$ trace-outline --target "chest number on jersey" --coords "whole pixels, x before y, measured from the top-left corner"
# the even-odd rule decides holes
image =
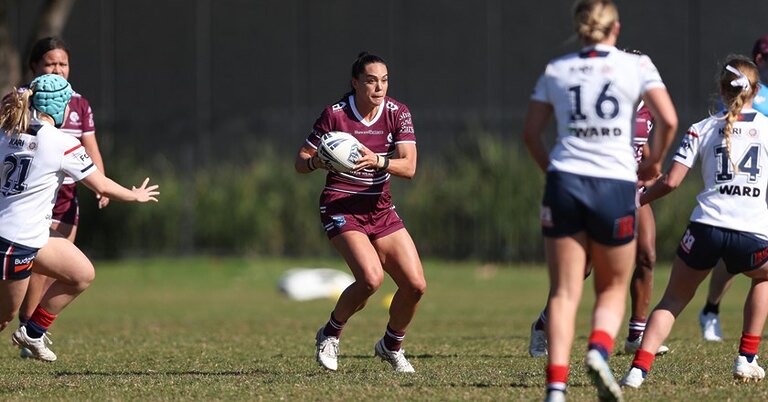
[[[0,193],[4,196],[14,195],[22,192],[28,186],[25,182],[29,173],[29,168],[32,161],[32,157],[20,157],[14,154],[10,154],[5,157],[3,164],[2,185],[0,189]]]
[[[597,116],[603,119],[614,119],[619,113],[619,102],[617,98],[608,93],[611,83],[609,80],[604,86],[594,105]],[[587,120],[587,116],[582,112],[581,91],[581,86],[574,86],[567,89],[571,92],[571,121]]]
[[[737,165],[738,173],[743,173],[749,176],[748,180],[751,184],[756,181],[761,172],[759,164],[760,145],[751,145],[741,157]],[[731,164],[726,147],[722,146],[714,149],[716,155],[719,159],[718,169],[716,175],[716,182],[728,182],[734,179],[734,172],[731,171]]]

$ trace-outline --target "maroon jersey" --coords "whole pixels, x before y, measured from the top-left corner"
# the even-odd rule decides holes
[[[389,97],[385,98],[376,115],[371,121],[365,120],[357,110],[354,101],[354,95],[350,95],[335,104],[325,108],[314,124],[313,129],[306,141],[311,146],[316,150],[323,134],[333,131],[339,131],[348,133],[352,135],[373,152],[380,156],[393,157],[397,143],[415,143],[415,134],[410,111],[406,105]],[[373,195],[389,192],[389,173],[376,169],[364,169],[360,171],[347,173],[329,171],[326,178],[326,189],[348,193]]]
[[[653,125],[653,117],[649,109],[641,102],[636,113],[635,120],[635,131],[633,145],[635,148],[635,155],[638,163],[643,159],[643,148],[645,144],[647,144]]]
[[[69,134],[79,139],[83,135],[89,135],[95,133],[95,127],[93,114],[88,100],[78,93],[74,92],[66,110],[63,124],[60,130],[65,133]]]
[[[87,99],[78,93],[74,92],[65,112],[63,123],[60,129],[62,132],[73,136],[82,142],[82,135],[95,135],[95,127],[93,113],[89,103]],[[76,182],[73,179],[67,176],[64,180],[63,184],[71,184]]]

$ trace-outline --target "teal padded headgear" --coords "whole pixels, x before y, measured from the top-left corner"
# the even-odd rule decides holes
[[[33,93],[30,99],[33,108],[49,115],[54,119],[55,126],[59,127],[63,124],[65,109],[72,96],[73,92],[70,84],[61,76],[54,74],[46,74],[36,78],[30,83]]]

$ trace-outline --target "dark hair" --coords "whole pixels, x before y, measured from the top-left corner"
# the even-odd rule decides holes
[[[351,69],[351,78],[358,78],[364,71],[367,65],[375,63],[379,63],[387,65],[383,58],[369,53],[365,51],[359,53],[357,59],[353,63]],[[352,86],[351,90],[344,95],[344,97],[354,94],[355,90]]]
[[[33,69],[33,64],[40,62],[45,54],[51,50],[60,49],[66,52],[68,56],[70,55],[69,46],[61,38],[55,37],[47,37],[39,40],[34,44],[30,53],[29,65],[30,69]]]
[[[767,55],[768,53],[768,35],[763,35],[756,40],[753,46],[752,53],[752,60],[754,60],[758,54]]]

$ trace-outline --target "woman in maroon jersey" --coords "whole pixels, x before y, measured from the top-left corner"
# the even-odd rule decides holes
[[[405,357],[401,344],[426,287],[422,266],[415,245],[391,201],[389,180],[391,175],[412,179],[416,171],[417,155],[415,136],[410,112],[407,106],[387,96],[388,82],[388,68],[383,58],[363,52],[352,65],[351,78],[352,90],[334,104],[325,108],[315,123],[312,131],[298,152],[294,166],[299,173],[309,173],[319,168],[324,169],[316,153],[322,134],[333,131],[346,132],[356,137],[361,143],[359,158],[354,171],[346,173],[329,170],[326,176],[326,184],[320,198],[320,218],[330,240],[350,268],[356,280],[341,295],[327,323],[316,334],[316,357],[319,364],[329,370],[337,370],[339,339],[344,326],[354,313],[362,309],[382,284],[385,271],[399,287],[390,304],[388,323],[383,338],[374,345],[375,354],[391,364],[397,372],[414,372],[413,368]]]
[[[60,130],[79,139],[88,154],[100,172],[105,173],[103,162],[95,134],[95,128],[92,110],[87,99],[81,95],[75,92],[67,107]],[[35,77],[47,74],[56,74],[68,80],[70,69],[69,59],[70,51],[66,43],[62,39],[54,37],[47,37],[37,41],[31,50],[29,66]],[[67,176],[59,189],[52,215],[52,228],[72,242],[75,241],[79,219],[79,207],[77,191],[77,183]],[[27,294],[19,313],[20,322],[23,326],[33,315],[38,304],[46,291],[55,280],[33,272],[28,288]],[[99,209],[107,206],[110,198],[97,194]],[[21,357],[32,357],[23,347],[21,353]]]

